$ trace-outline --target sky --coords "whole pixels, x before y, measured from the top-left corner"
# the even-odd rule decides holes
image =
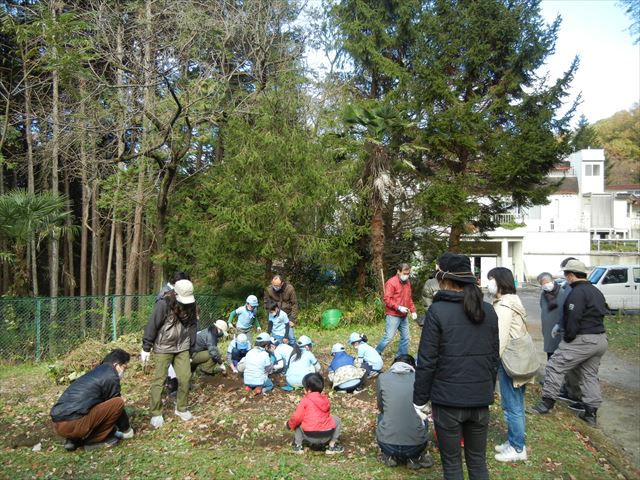
[[[618,111],[630,109],[634,103],[640,102],[640,45],[634,45],[632,36],[628,30],[631,20],[615,0],[543,0],[541,4],[542,13],[547,22],[551,23],[558,14],[562,17],[562,21],[554,55],[549,58],[547,65],[551,78],[558,78],[568,67],[575,55],[579,55],[580,65],[573,81],[571,90],[572,100],[581,92],[583,101],[577,108],[574,123],[583,113],[591,124],[601,119],[609,117]]]
[[[551,80],[560,77],[569,67],[576,54],[580,61],[580,66],[571,85],[570,94],[566,101],[567,106],[573,103],[578,94],[581,94],[581,104],[577,107],[573,122],[574,126],[583,113],[591,125],[600,119],[607,118],[620,110],[628,110],[636,103],[640,102],[640,45],[634,45],[632,36],[628,29],[632,20],[615,0],[541,0],[541,12],[547,23],[552,23],[558,14],[563,18],[558,36],[555,53],[549,57],[541,75],[548,72]],[[309,49],[307,58],[312,68],[321,68],[323,61],[321,53]],[[319,0],[307,0],[308,6],[319,6]]]

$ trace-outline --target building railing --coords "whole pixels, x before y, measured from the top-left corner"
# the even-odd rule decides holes
[[[591,250],[598,252],[620,252],[624,253],[635,252],[640,253],[640,240],[609,239],[595,239],[591,241]]]

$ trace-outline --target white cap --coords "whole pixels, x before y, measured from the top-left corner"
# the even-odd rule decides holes
[[[222,320],[218,320],[213,324],[221,331],[222,331],[224,336],[227,336],[228,325],[227,325],[226,321]]]
[[[297,341],[297,344],[301,347],[303,347],[309,345],[313,345],[313,343],[309,336],[303,335],[302,336],[301,335]]]
[[[191,281],[185,279],[177,281],[174,285],[174,290],[176,294],[176,299],[179,303],[184,304],[190,304],[195,303],[195,298],[193,294],[193,285]]]
[[[236,340],[236,344],[240,344],[245,345],[248,343],[248,338],[246,334],[242,333],[241,333],[237,335]]]

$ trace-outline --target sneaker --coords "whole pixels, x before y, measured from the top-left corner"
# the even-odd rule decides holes
[[[381,460],[384,465],[388,467],[396,467],[398,464],[396,458],[392,456],[388,455],[383,452],[381,454]]]
[[[164,423],[164,420],[162,415],[157,415],[159,416],[152,416],[151,421],[152,422],[150,422],[153,427],[157,429],[162,427]]]
[[[250,387],[247,385],[246,384],[244,388],[246,392],[250,392],[252,390],[251,387]]]
[[[293,389],[295,388],[288,384],[281,387],[281,390],[288,392],[295,390]]]
[[[294,444],[292,446],[292,452],[296,454],[304,454],[304,448],[302,445]]]
[[[134,434],[134,430],[130,427],[126,432],[116,431],[114,434],[115,437],[119,439],[129,439],[133,438]]]
[[[380,372],[376,371],[371,371],[368,375],[367,379],[372,379],[378,376]]]
[[[74,451],[81,445],[78,443],[76,443],[76,441],[70,439],[66,439],[64,446],[65,450],[70,451]]]
[[[580,418],[588,424],[593,427],[597,427],[597,409],[585,405],[585,410],[578,414],[579,418]]]
[[[504,444],[496,445],[494,448],[494,450],[498,453],[503,453],[510,445],[509,441],[508,440],[503,443]]]
[[[434,465],[434,461],[429,452],[423,452],[419,457],[415,458],[411,458],[407,459],[407,468],[412,469],[410,470],[415,470],[423,468],[429,468]]]
[[[517,452],[513,446],[509,445],[503,452],[496,454],[494,458],[498,461],[503,462],[527,461],[527,456],[526,447],[523,447],[522,452]]]
[[[566,407],[569,408],[569,409],[577,412],[581,412],[585,411],[585,407],[584,403],[580,402],[575,402],[570,404]]]
[[[336,443],[332,448],[332,446],[328,446],[325,451],[326,455],[340,454],[344,452],[344,447]]]
[[[176,409],[174,412],[174,413],[184,421],[189,421],[193,419],[193,416],[190,411],[181,412]]]

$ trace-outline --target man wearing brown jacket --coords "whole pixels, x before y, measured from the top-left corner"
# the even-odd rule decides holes
[[[289,283],[284,281],[280,275],[276,273],[273,277],[270,285],[265,289],[264,302],[265,308],[273,302],[277,304],[279,308],[285,312],[289,319],[289,337],[290,342],[295,342],[295,337],[293,329],[297,318],[298,310],[298,304],[294,287]]]

